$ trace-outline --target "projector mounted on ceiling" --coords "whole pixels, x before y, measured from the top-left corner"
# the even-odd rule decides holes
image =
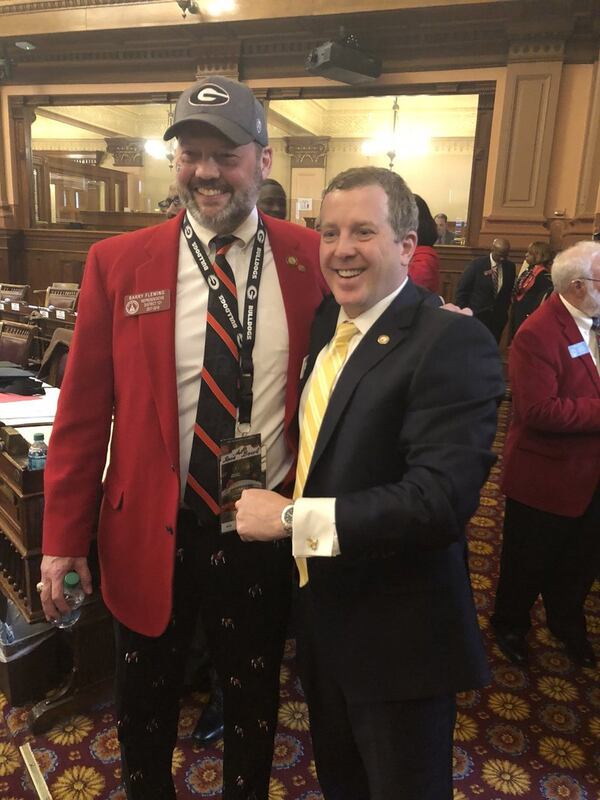
[[[381,60],[361,50],[354,36],[349,34],[339,41],[328,41],[316,47],[309,53],[305,62],[305,67],[308,72],[350,84],[358,84],[370,81],[380,76],[381,72]]]

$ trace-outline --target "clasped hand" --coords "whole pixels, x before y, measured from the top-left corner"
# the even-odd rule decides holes
[[[242,492],[241,498],[235,503],[237,512],[236,519],[237,533],[243,541],[270,541],[286,537],[281,520],[281,514],[286,505],[290,503],[289,499],[275,492],[261,489],[247,489]]]

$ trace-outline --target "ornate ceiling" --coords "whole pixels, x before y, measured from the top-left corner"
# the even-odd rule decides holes
[[[591,62],[597,58],[600,40],[600,17],[597,0],[499,0],[483,3],[472,0],[439,0],[435,3],[394,2],[387,0],[305,0],[298,5],[305,16],[286,16],[289,6],[280,0],[237,0],[237,11],[220,19],[197,14],[183,19],[175,0],[37,0],[0,0],[0,81],[5,84],[100,83],[187,81],[205,71],[232,73],[244,79],[275,77],[290,78],[306,75],[303,62],[311,49],[329,38],[337,38],[341,26],[359,36],[361,47],[382,57],[384,72],[392,72],[504,65],[512,58],[559,58],[568,62]],[[23,38],[35,45],[35,50],[23,51],[14,45]],[[202,8],[209,0],[198,0]]]

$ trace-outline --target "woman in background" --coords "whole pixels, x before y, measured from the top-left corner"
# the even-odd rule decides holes
[[[517,278],[513,292],[510,321],[510,338],[512,338],[520,326],[525,320],[553,291],[553,285],[550,273],[550,267],[552,260],[552,253],[548,244],[541,241],[535,241],[530,244],[525,257],[526,267],[522,270]]]
[[[414,195],[417,205],[419,214],[418,231],[418,243],[408,268],[408,274],[414,283],[438,294],[440,289],[440,265],[438,255],[433,245],[438,236],[436,224],[424,199],[417,194]]]

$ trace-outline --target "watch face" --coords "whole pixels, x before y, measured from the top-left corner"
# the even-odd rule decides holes
[[[293,505],[288,505],[284,510],[283,515],[283,519],[284,525],[288,530],[292,530],[293,516]]]

